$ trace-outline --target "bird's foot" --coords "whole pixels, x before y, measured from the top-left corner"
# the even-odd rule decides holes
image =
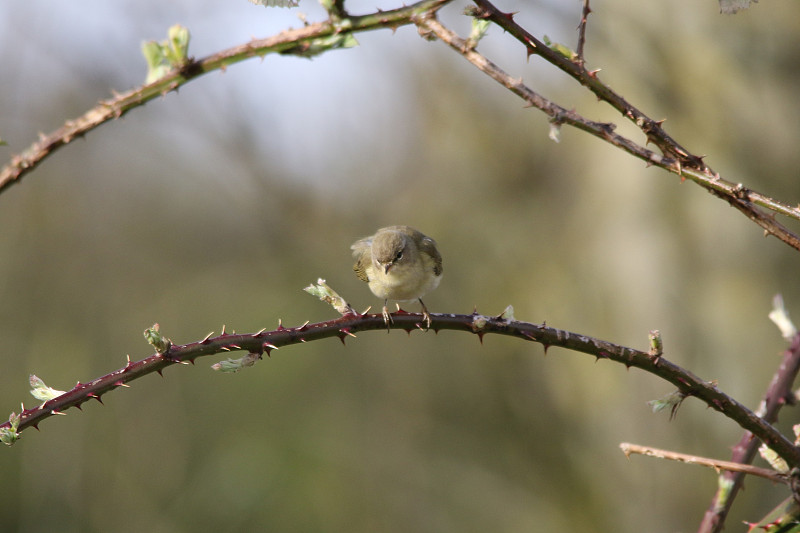
[[[388,310],[386,303],[383,307],[382,314],[385,323],[387,327],[387,334],[390,330],[390,324],[393,322],[390,314]]]
[[[430,314],[421,299],[419,299],[419,301],[422,307],[422,311],[423,317],[425,321],[426,326],[425,331],[429,330],[431,326],[431,322],[432,322]]]

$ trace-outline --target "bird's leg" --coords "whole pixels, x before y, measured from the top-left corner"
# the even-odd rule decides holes
[[[422,313],[427,326],[426,330],[427,328],[429,331],[431,324],[431,317],[424,303],[420,297],[419,301],[422,307]]]
[[[385,299],[383,308],[382,313],[384,321],[387,327],[387,332],[390,331],[390,324],[392,321],[390,314],[389,315],[387,304],[388,306],[388,299]]]

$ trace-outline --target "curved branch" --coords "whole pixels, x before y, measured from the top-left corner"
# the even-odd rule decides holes
[[[320,41],[340,34],[360,32],[384,28],[395,29],[400,26],[410,24],[413,17],[423,13],[432,13],[453,0],[423,0],[406,7],[359,16],[349,16],[344,11],[326,21],[284,31],[267,39],[255,39],[245,44],[239,45],[198,60],[190,58],[181,68],[175,69],[160,79],[99,102],[96,106],[79,117],[67,121],[59,128],[47,134],[41,134],[39,140],[22,152],[11,157],[10,162],[0,170],[0,193],[17,182],[57,149],[82,136],[106,122],[119,117],[131,110],[167,93],[174,91],[191,80],[212,71],[220,70],[244,60],[273,53],[307,56],[336,48],[337,41]]]
[[[466,331],[478,335],[481,341],[486,334],[500,334],[542,344],[546,349],[555,346],[622,363],[627,367],[636,367],[660,377],[676,386],[683,397],[693,396],[720,412],[763,441],[792,467],[800,466],[800,449],[763,419],[735,400],[718,389],[715,383],[702,380],[690,372],[668,361],[656,352],[645,352],[587,336],[546,326],[506,319],[501,316],[485,316],[475,312],[469,315],[445,314],[431,314],[431,329],[437,332],[441,330]],[[335,337],[342,341],[360,331],[383,330],[387,327],[381,314],[347,314],[335,320],[289,328],[280,325],[275,331],[261,331],[250,334],[223,334],[180,346],[171,345],[163,354],[155,354],[136,362],[128,361],[124,367],[87,383],[78,383],[73,389],[34,408],[21,412],[17,433],[28,427],[37,427],[42,420],[62,412],[69,407],[76,407],[93,398],[98,400],[107,392],[148,374],[159,373],[169,365],[193,363],[198,357],[225,352],[243,350],[258,356],[284,346]],[[400,311],[392,315],[391,329],[413,330],[419,328],[424,319],[421,314]],[[0,425],[0,429],[12,427],[8,421]]]

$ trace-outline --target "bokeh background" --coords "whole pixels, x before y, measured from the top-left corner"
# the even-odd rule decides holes
[[[699,188],[646,165],[595,139],[565,127],[558,144],[548,139],[548,122],[440,43],[427,42],[407,27],[358,35],[361,46],[313,58],[265,57],[210,74],[69,144],[0,197],[0,405],[5,413],[36,402],[28,393],[28,375],[34,372],[55,388],[66,389],[152,353],[141,332],[156,321],[175,343],[192,342],[223,326],[242,332],[332,318],[334,311],[301,290],[321,276],[359,308],[379,303],[351,272],[350,243],[387,224],[411,224],[437,239],[444,257],[445,279],[425,301],[433,312],[497,314],[511,303],[519,320],[539,322],[643,349],[650,329],[661,329],[667,356],[755,408],[776,366],[785,343],[767,317],[773,295],[782,292],[791,313],[800,318],[799,255]],[[727,459],[742,430],[695,400],[684,403],[676,420],[652,414],[646,402],[669,393],[673,387],[639,371],[579,354],[503,338],[458,333],[363,332],[345,346],[335,339],[286,348],[238,375],[220,375],[209,368],[216,356],[141,379],[63,417],[50,418],[0,454],[2,531],[121,532],[281,531],[285,532],[694,531],[716,487],[714,472],[638,457],[626,460],[617,444],[627,441]],[[728,178],[792,204],[800,201],[800,69],[800,3],[764,2],[736,16],[719,16],[716,1],[593,2],[586,61],[609,84],[654,118],[667,118],[667,131]],[[315,22],[325,15],[312,0],[293,10],[267,9],[245,2],[178,1],[165,3],[84,1],[0,3],[0,129],[2,161],[109,95],[141,84],[146,73],[140,42],[165,39],[168,26],[180,22],[192,31],[190,54],[198,57],[299,24],[298,10]],[[606,106],[493,28],[479,49],[548,97],[593,119],[616,121],[622,131],[641,138]],[[581,2],[497,2],[536,35],[575,46]],[[741,520],[756,520],[787,494],[766,482],[750,479],[730,518],[729,531],[739,531]],[[470,26],[457,1],[441,17],[464,35]],[[351,1],[354,14],[399,5],[390,0]],[[786,430],[798,415],[787,408],[780,423]]]

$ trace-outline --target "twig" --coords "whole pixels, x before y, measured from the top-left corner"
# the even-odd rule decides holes
[[[156,81],[136,88],[102,101],[79,117],[67,121],[59,128],[47,134],[41,134],[39,140],[22,152],[12,156],[9,163],[0,170],[0,193],[29,173],[54,151],[109,121],[160,96],[176,90],[191,80],[212,71],[220,70],[249,58],[260,57],[273,53],[291,53],[301,54],[313,44],[323,39],[349,32],[361,32],[383,28],[395,29],[400,26],[410,24],[413,16],[426,12],[434,12],[453,0],[423,0],[402,8],[359,16],[349,16],[343,9],[343,1],[334,2],[334,6],[342,16],[335,19],[308,25],[298,29],[287,30],[267,39],[255,39],[245,44],[233,47],[198,60],[190,59],[179,69],[173,71]],[[328,44],[328,49],[336,48]]]
[[[770,469],[755,467],[751,465],[708,458],[628,443],[621,443],[620,447],[627,458],[632,454],[637,454],[669,460],[709,467],[719,472],[723,470],[728,472],[753,475],[764,478],[777,483],[790,484],[790,475]]]
[[[590,4],[590,0],[583,0],[583,7],[581,19],[578,27],[579,37],[576,51],[577,55],[576,62],[577,60],[582,67],[585,63],[584,50],[586,35],[586,29],[588,16],[591,12]]]

